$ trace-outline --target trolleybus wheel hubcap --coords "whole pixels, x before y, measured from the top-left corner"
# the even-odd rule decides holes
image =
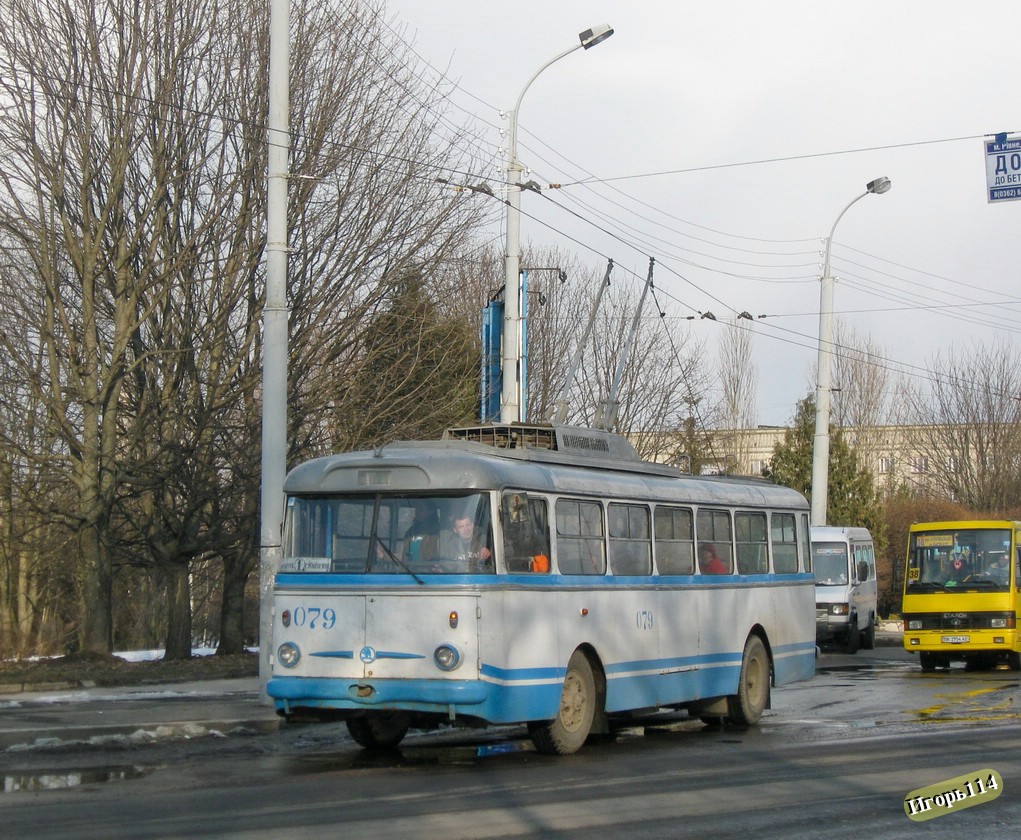
[[[572,671],[566,676],[561,701],[560,718],[565,728],[571,731],[577,730],[585,718],[585,708],[587,701],[584,684],[576,672]]]

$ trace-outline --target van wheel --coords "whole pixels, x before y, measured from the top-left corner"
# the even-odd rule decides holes
[[[349,732],[354,741],[365,749],[374,750],[387,750],[395,748],[403,739],[410,727],[410,717],[404,712],[366,712],[365,714],[347,719],[346,724]]]
[[[750,726],[758,722],[769,701],[771,672],[769,658],[762,640],[755,634],[748,638],[743,653],[738,690],[737,694],[728,697],[728,720],[735,725]]]
[[[861,648],[865,650],[872,650],[875,648],[876,628],[874,615],[870,615],[869,622],[864,632],[861,636]]]
[[[532,742],[540,753],[551,755],[569,755],[580,749],[590,734],[596,713],[597,697],[595,678],[592,666],[585,654],[576,650],[570,658],[563,686],[557,716],[551,721],[529,723],[529,732]]]
[[[861,633],[857,625],[857,619],[852,616],[852,621],[849,625],[843,651],[848,654],[854,654],[858,652],[861,644]]]

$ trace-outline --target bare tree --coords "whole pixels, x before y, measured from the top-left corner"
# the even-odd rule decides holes
[[[12,306],[14,289],[22,282],[20,273],[8,265],[0,269],[0,287],[3,291],[0,313],[0,331],[12,345],[21,347],[20,357],[0,353],[0,536],[0,657],[64,651],[68,622],[64,611],[70,606],[67,597],[74,580],[65,561],[72,532],[49,514],[66,503],[67,491],[53,481],[44,453],[57,460],[59,453],[47,432],[47,419],[42,401],[23,378],[23,366],[39,368],[44,364],[38,341],[22,313]],[[36,458],[27,457],[25,453],[38,453]]]
[[[834,340],[836,347],[833,368],[834,389],[831,416],[834,424],[843,428],[854,429],[856,433],[856,444],[859,449],[870,449],[872,441],[868,436],[869,430],[886,422],[888,397],[890,385],[890,373],[884,362],[884,351],[866,334],[862,334],[838,318],[835,325]]]
[[[1001,513],[1016,505],[1021,492],[1021,369],[1021,359],[1014,345],[999,342],[989,347],[975,346],[964,355],[937,357],[930,367],[931,385],[928,392],[917,391],[910,396],[915,422],[911,439],[917,457],[916,470],[927,482],[929,491],[943,494],[947,499],[990,514]]]
[[[62,445],[63,459],[46,461],[76,490],[76,500],[63,516],[77,536],[80,645],[89,652],[109,652],[112,640],[111,611],[112,575],[110,521],[122,480],[120,455],[131,446],[120,421],[124,383],[132,367],[131,340],[144,316],[142,295],[172,267],[177,255],[152,255],[146,249],[145,232],[167,205],[169,184],[137,159],[154,124],[146,118],[146,55],[165,27],[156,9],[127,9],[117,2],[84,3],[73,0],[9,0],[0,11],[0,74],[7,103],[0,116],[4,166],[0,170],[0,221],[9,243],[33,270],[19,290],[17,303],[23,312],[40,314],[33,327],[46,362],[39,368],[31,367],[27,356],[20,372],[45,405],[50,435]],[[5,341],[5,351],[20,357],[20,349]],[[193,9],[174,9],[187,17]]]
[[[19,433],[5,443],[45,472],[51,485],[75,488],[52,511],[77,536],[79,644],[88,651],[109,652],[112,638],[112,585],[117,561],[158,569],[168,592],[167,655],[186,655],[190,644],[188,570],[195,559],[219,556],[224,564],[224,630],[238,643],[236,608],[257,554],[259,379],[265,153],[267,10],[238,0],[183,0],[169,6],[149,0],[127,6],[113,0],[9,0],[0,7],[0,83],[9,106],[0,111],[0,244],[9,263],[29,268],[11,300],[39,352],[26,354],[15,332],[0,336],[16,377],[38,398],[50,447],[37,447]],[[333,386],[359,373],[361,333],[368,318],[381,309],[407,263],[456,248],[466,238],[480,206],[437,186],[437,173],[470,168],[460,136],[443,127],[444,91],[421,86],[411,52],[383,25],[379,7],[359,3],[341,11],[320,0],[301,2],[292,35],[294,152],[290,195],[292,342],[289,430],[292,461],[331,445],[326,418],[344,391]]]
[[[682,455],[677,450],[678,437],[674,434],[685,427],[691,406],[700,400],[709,386],[702,362],[702,348],[677,328],[669,313],[659,309],[657,299],[652,295],[646,301],[648,308],[639,321],[634,348],[624,368],[620,389],[616,429],[630,438],[644,458],[671,461]],[[605,294],[590,346],[583,357],[580,374],[571,391],[570,402],[574,415],[582,425],[593,425],[600,404],[608,395],[620,356],[624,351],[641,293],[639,282],[613,284]]]
[[[752,351],[752,329],[738,318],[724,323],[724,330],[719,339],[719,360],[722,396],[721,421],[725,428],[738,430],[755,426],[757,374]]]

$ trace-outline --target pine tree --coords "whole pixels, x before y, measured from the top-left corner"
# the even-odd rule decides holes
[[[872,474],[861,462],[857,451],[851,448],[838,428],[830,428],[829,485],[826,522],[832,525],[869,528],[877,545],[877,552],[885,549],[885,532],[880,495],[874,485]],[[799,402],[793,426],[787,430],[783,441],[774,448],[773,456],[763,474],[778,484],[791,487],[811,498],[811,485],[815,418],[816,414],[814,400],[811,395]]]
[[[471,326],[459,318],[447,316],[430,296],[421,277],[411,272],[395,282],[388,306],[376,315],[365,331],[357,373],[349,382],[338,405],[337,445],[342,450],[364,448],[396,440],[437,439],[447,427],[478,421],[480,346]]]

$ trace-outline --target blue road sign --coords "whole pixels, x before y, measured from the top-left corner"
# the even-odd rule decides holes
[[[1009,135],[1005,134],[998,134],[991,140],[984,140],[987,181],[987,195],[989,203],[1021,199],[1021,135]]]

